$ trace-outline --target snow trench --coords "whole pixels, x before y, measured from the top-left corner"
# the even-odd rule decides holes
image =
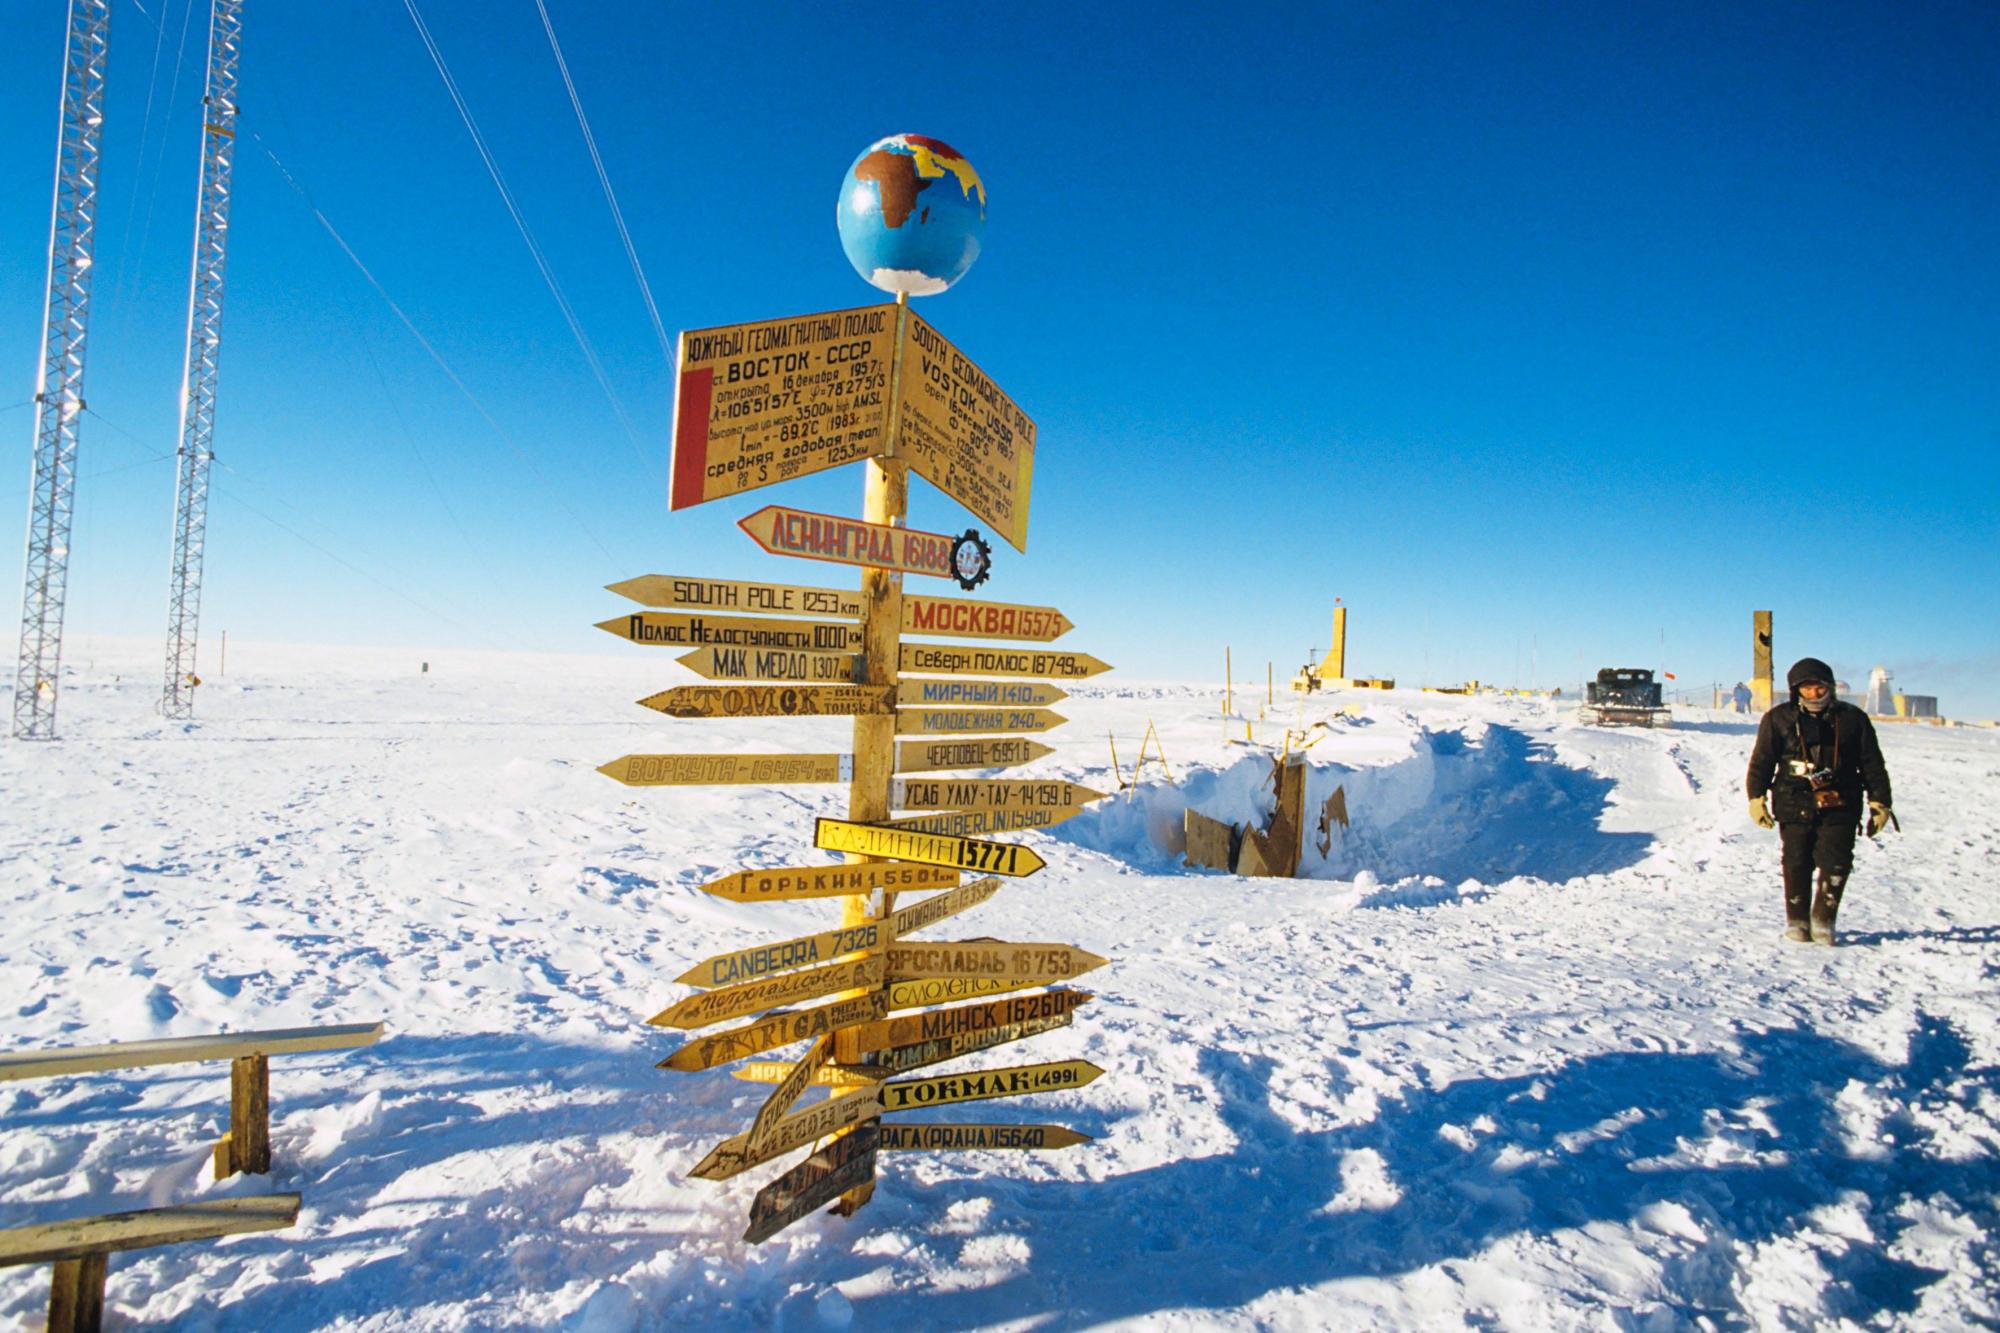
[[[1406,758],[1372,766],[1308,761],[1305,837],[1299,877],[1351,882],[1370,892],[1363,905],[1425,905],[1516,878],[1561,883],[1634,865],[1652,850],[1651,834],[1604,831],[1601,817],[1612,802],[1615,780],[1559,761],[1549,746],[1510,726],[1487,724],[1464,729],[1418,730]],[[1274,808],[1271,755],[1259,749],[1224,769],[1198,769],[1173,781],[1154,781],[1103,802],[1052,832],[1052,836],[1111,856],[1148,873],[1171,873],[1184,868],[1179,844],[1184,810],[1236,824],[1266,825]],[[1342,788],[1350,825],[1318,828],[1324,804]]]

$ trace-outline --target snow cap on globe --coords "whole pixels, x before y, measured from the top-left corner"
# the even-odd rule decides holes
[[[980,253],[986,202],[984,185],[972,164],[948,144],[936,139],[910,133],[882,138],[859,155],[845,175],[836,213],[842,246],[851,264],[866,281],[887,292],[917,296],[942,293],[964,276]]]

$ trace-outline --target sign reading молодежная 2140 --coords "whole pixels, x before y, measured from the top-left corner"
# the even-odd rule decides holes
[[[888,453],[892,424],[900,424],[899,452],[916,472],[950,495],[1020,550],[1025,550],[1036,429],[1033,421],[985,373],[911,310],[906,312],[900,381],[895,378],[897,306],[886,305],[685,332],[682,336],[676,397],[671,506],[676,510]]]

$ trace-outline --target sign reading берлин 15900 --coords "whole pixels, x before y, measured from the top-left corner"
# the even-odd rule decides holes
[[[671,507],[676,510],[882,454],[886,448],[897,307],[886,305],[686,332],[682,334],[677,382]]]

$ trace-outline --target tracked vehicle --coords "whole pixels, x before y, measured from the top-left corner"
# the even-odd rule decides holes
[[[1586,724],[1614,726],[1672,727],[1671,711],[1663,704],[1663,686],[1655,681],[1653,670],[1640,668],[1602,668],[1592,682],[1585,683],[1586,699],[1578,714],[1578,720]]]

